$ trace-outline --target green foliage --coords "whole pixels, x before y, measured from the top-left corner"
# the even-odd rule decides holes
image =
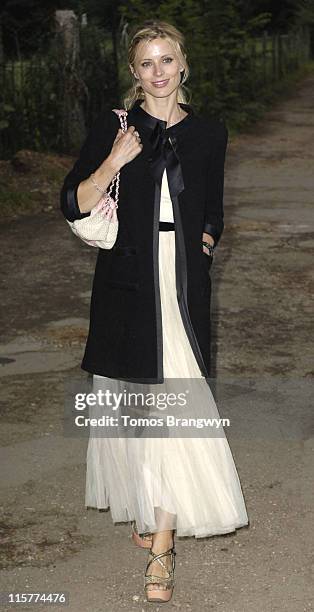
[[[5,103],[0,106],[0,131],[5,129],[9,127],[10,123],[10,118],[12,114],[15,110],[13,106]]]
[[[248,0],[119,0],[48,0],[46,10],[38,0],[30,0],[31,13],[24,13],[28,0],[6,0],[0,14],[3,27],[5,47],[14,38],[16,49],[11,49],[13,56],[21,58],[0,66],[0,157],[7,157],[21,147],[45,150],[67,151],[67,116],[79,99],[87,129],[101,110],[118,106],[130,84],[130,75],[126,60],[126,46],[134,28],[147,19],[155,18],[170,22],[184,33],[190,74],[186,89],[189,95],[189,101],[200,114],[224,117],[230,129],[239,129],[260,117],[271,98],[270,92],[278,89],[288,73],[292,73],[307,62],[308,38],[304,35],[289,35],[282,43],[281,58],[271,36],[262,38],[263,30],[288,23],[291,30],[304,23],[314,24],[313,0],[280,0],[276,5],[270,0],[258,0],[253,3]],[[81,27],[79,64],[72,68],[61,61],[54,43],[53,12],[55,8],[73,8],[79,17],[86,11],[88,26]],[[30,34],[31,17],[34,23],[34,32]],[[27,48],[27,35],[31,44]]]
[[[191,100],[198,112],[210,115],[220,115],[231,123],[240,124],[245,122],[256,106],[250,85],[254,79],[254,69],[251,64],[250,43],[255,35],[265,27],[271,17],[270,13],[262,12],[246,20],[241,11],[241,2],[237,0],[227,0],[223,3],[219,0],[206,1],[192,0],[166,0],[158,3],[150,3],[150,7],[155,4],[154,17],[171,22],[184,32],[188,59],[190,67],[190,77],[187,85],[191,95]],[[147,3],[143,0],[131,0],[120,9],[124,19],[128,21],[131,33],[133,26],[147,19]]]

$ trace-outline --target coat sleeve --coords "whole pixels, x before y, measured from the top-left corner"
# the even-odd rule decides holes
[[[224,122],[217,120],[217,127],[215,134],[213,145],[213,152],[211,156],[210,167],[207,177],[207,192],[206,207],[203,231],[211,235],[214,240],[214,247],[218,244],[224,228],[224,209],[223,204],[224,182],[224,169],[225,157],[228,139],[228,131]]]
[[[77,192],[80,182],[86,179],[91,173],[95,171],[109,154],[113,143],[120,125],[119,119],[115,113],[110,110],[100,114],[94,122],[82,146],[78,157],[69,173],[66,176],[60,192],[60,204],[61,210],[65,218],[71,222],[81,219],[90,215],[90,212],[84,213],[81,212],[78,205]]]

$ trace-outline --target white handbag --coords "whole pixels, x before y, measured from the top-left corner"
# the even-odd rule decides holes
[[[117,214],[119,191],[120,171],[113,177],[109,189],[103,192],[99,190],[102,194],[102,196],[91,212],[89,216],[76,220],[73,222],[67,221],[73,233],[87,244],[91,246],[103,249],[111,249],[115,244],[118,232],[119,223]],[[123,109],[111,109],[119,116],[122,132],[127,131],[127,111]],[[114,185],[115,187],[115,194],[114,199],[111,195]]]

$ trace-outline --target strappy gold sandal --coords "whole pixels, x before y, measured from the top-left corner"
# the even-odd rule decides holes
[[[175,550],[175,546],[162,553],[158,554],[153,553],[152,549],[150,549],[149,554],[150,558],[147,564],[144,579],[144,586],[146,593],[147,602],[161,603],[170,601],[173,593],[174,583],[175,557],[176,553]],[[163,577],[152,574],[148,576],[147,572],[151,564],[156,561],[159,563],[167,573],[167,576]],[[162,557],[171,556],[171,570],[168,569],[162,559]],[[162,585],[163,588],[151,589],[146,588],[152,584],[157,584]]]
[[[152,534],[148,532],[146,532],[140,535],[137,530],[136,523],[136,521],[132,521],[131,525],[132,527],[132,539],[135,544],[141,548],[150,549],[152,545]]]

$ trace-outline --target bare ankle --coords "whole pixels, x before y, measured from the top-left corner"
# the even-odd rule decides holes
[[[161,531],[163,532],[158,532],[152,535],[152,548],[155,553],[161,552],[173,547],[174,541],[174,532],[172,531]]]

